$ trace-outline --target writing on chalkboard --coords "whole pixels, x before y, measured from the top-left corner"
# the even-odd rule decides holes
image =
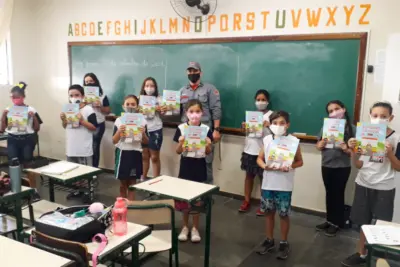
[[[115,67],[122,66],[130,67],[134,66],[139,67],[146,67],[153,68],[160,67],[164,67],[168,66],[166,61],[162,61],[150,62],[146,60],[144,60],[138,61],[133,58],[127,58],[119,61],[112,59],[100,59],[96,61],[83,60],[76,62],[74,62],[73,66],[76,67],[96,67],[100,66],[107,65]]]

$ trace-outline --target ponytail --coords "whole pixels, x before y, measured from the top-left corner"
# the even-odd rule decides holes
[[[11,89],[11,94],[16,93],[24,97],[25,97],[25,92],[27,85],[26,83],[21,81],[22,82],[20,82]]]

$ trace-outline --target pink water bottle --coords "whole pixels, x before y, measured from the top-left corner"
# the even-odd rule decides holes
[[[115,203],[112,211],[113,219],[113,231],[114,235],[121,236],[125,235],[127,232],[127,202],[124,198],[118,197]]]

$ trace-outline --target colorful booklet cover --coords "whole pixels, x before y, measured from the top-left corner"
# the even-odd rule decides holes
[[[253,138],[262,138],[263,134],[263,114],[262,112],[258,112],[246,111],[246,130],[248,137]]]
[[[66,118],[67,122],[70,127],[75,128],[79,127],[80,125],[78,117],[79,111],[79,104],[67,104],[63,106],[63,111],[66,116]]]
[[[163,105],[167,107],[167,111],[165,115],[179,115],[180,113],[180,92],[178,91],[164,90],[163,93]]]
[[[184,139],[185,137],[184,146],[189,149],[188,150],[185,156],[187,157],[200,158],[204,158],[206,155],[205,150],[206,152],[206,146],[207,128],[198,126],[189,126],[185,128],[184,133]]]
[[[14,106],[10,108],[8,113],[7,116],[8,127],[6,128],[12,132],[25,132],[27,131],[28,117],[28,107],[24,106]]]
[[[96,102],[100,100],[100,94],[99,87],[95,86],[86,86],[84,87],[85,97],[85,101],[87,104],[91,104],[92,106],[96,106],[95,103]]]
[[[385,143],[387,126],[382,124],[375,124],[358,122],[357,125],[357,130],[356,134],[357,144],[355,148],[356,152],[360,154],[361,156],[360,160],[365,161],[383,163],[385,155]]]
[[[322,139],[326,139],[327,143],[325,148],[332,148],[339,147],[343,142],[344,144],[344,135],[346,120],[342,119],[337,119],[325,118],[323,128]]]
[[[144,121],[144,117],[143,114],[139,113],[124,113],[121,118],[121,123],[126,126],[126,130],[124,134],[124,142],[129,143],[136,142],[140,142],[142,139],[142,134],[139,128],[144,126],[143,125]]]
[[[141,95],[139,101],[139,105],[141,109],[142,113],[146,119],[152,119],[155,117],[156,105],[157,101],[156,97],[152,96],[149,96]]]
[[[292,164],[296,154],[299,144],[299,139],[293,136],[282,136],[277,138],[272,141],[269,147],[268,158],[267,156],[266,164],[271,167],[281,168],[282,167],[290,167]]]

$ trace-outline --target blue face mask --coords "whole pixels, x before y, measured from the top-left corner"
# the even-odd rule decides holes
[[[137,112],[137,108],[129,107],[124,107],[124,111],[127,113],[136,113]]]

